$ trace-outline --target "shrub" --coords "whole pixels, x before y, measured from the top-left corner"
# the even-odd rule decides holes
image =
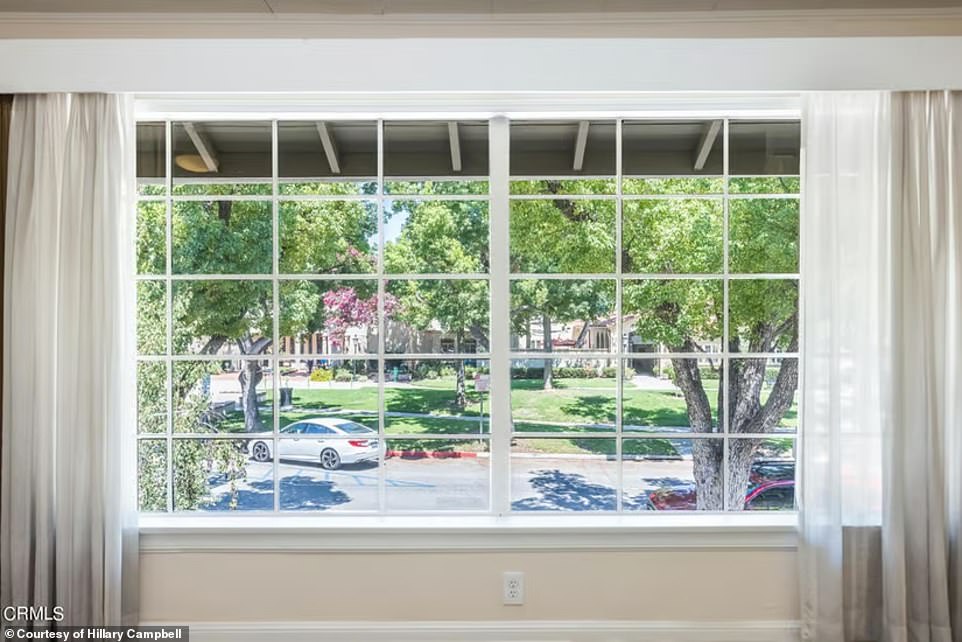
[[[332,381],[333,377],[333,373],[330,369],[322,368],[317,368],[312,371],[310,377],[310,381],[322,383]]]

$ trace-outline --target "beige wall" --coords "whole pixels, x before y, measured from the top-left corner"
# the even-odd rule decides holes
[[[796,553],[788,550],[741,551],[717,550],[602,552],[373,553],[142,553],[142,621],[199,622],[347,620],[663,620],[798,620]],[[526,572],[526,605],[507,608],[500,603],[501,572],[510,570]]]

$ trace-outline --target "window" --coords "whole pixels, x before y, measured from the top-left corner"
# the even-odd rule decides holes
[[[585,120],[484,120],[183,121],[139,122],[137,236],[139,497],[143,512],[479,513],[793,510],[797,429],[798,315],[799,123],[781,120],[643,120],[613,118]],[[505,262],[492,262],[494,227],[508,239]],[[505,300],[492,305],[492,285],[504,286]],[[491,371],[496,360],[506,364],[501,381]],[[511,149],[502,159],[489,149]]]

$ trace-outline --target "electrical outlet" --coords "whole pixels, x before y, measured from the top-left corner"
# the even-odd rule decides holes
[[[503,572],[503,605],[524,605],[524,574],[521,572]]]

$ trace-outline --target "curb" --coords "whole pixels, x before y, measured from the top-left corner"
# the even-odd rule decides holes
[[[397,457],[409,459],[423,459],[427,458],[446,459],[476,458],[480,456],[488,457],[488,453],[482,453],[466,451],[433,451],[411,450],[386,450],[385,457]]]

